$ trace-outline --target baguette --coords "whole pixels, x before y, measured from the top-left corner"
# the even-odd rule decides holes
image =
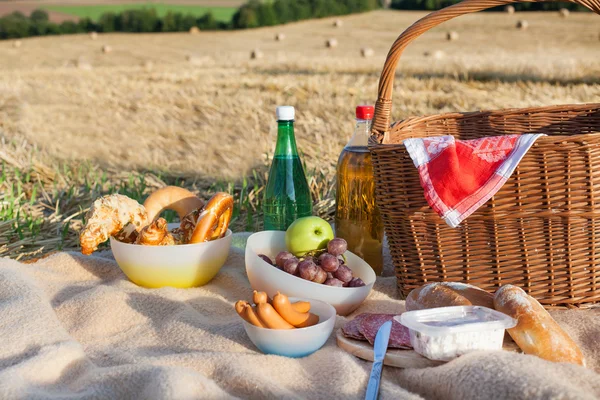
[[[411,291],[408,296],[405,303],[406,311],[427,309],[439,307],[458,306],[480,306],[494,309],[493,295],[475,286],[467,284],[455,282],[433,282],[422,286]]]
[[[535,355],[548,361],[572,363],[586,366],[584,357],[579,347],[559,325],[544,308],[541,304],[518,287],[511,285],[504,285],[495,293],[494,302],[496,310],[505,313],[518,321],[516,326],[508,330],[509,334],[525,354]]]

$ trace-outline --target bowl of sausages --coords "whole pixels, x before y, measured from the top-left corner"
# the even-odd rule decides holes
[[[271,354],[295,358],[305,357],[319,350],[326,342],[331,335],[335,324],[336,316],[336,311],[334,307],[324,302],[312,299],[289,297],[278,292],[271,298],[264,292],[254,291],[252,303],[241,300],[235,303],[235,309],[242,319],[245,330],[252,343],[264,354]]]

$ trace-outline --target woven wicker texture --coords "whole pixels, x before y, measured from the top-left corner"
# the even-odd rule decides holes
[[[461,15],[515,2],[500,0],[467,0],[428,15],[410,27],[396,40],[389,53],[381,76],[371,139],[369,145],[373,158],[377,201],[382,213],[400,289],[403,296],[424,283],[435,281],[457,281],[471,283],[491,292],[508,283],[520,286],[546,307],[562,307],[587,306],[600,301],[600,165],[600,104],[573,105],[465,113],[455,113],[406,119],[391,126],[391,100],[395,70],[402,52],[409,43],[423,33],[445,21]],[[427,205],[416,168],[402,143],[405,138],[451,135],[464,140],[492,136],[524,133],[544,133],[550,136],[540,138],[523,159],[511,177],[496,195],[457,228],[451,228]],[[572,1],[600,14],[600,0]]]

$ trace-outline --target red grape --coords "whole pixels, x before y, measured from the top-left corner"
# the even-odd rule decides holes
[[[307,259],[309,260],[305,260],[301,261],[298,265],[299,276],[303,278],[303,279],[312,281],[315,277],[317,273],[317,268],[316,264],[311,260],[313,259]]]
[[[335,278],[331,278],[333,279],[327,279],[324,283],[325,285],[339,287],[343,287],[343,282]]]
[[[283,270],[288,273],[293,275],[297,275],[299,262],[297,258],[293,257],[294,258],[287,259],[287,260],[284,265]]]
[[[347,266],[343,265],[341,265],[334,274],[335,278],[336,278],[346,283],[351,281],[353,277],[352,275],[352,271]]]
[[[365,284],[362,280],[361,278],[354,278],[348,283],[347,287],[360,287],[365,286]]]
[[[285,251],[281,251],[283,252],[278,253],[275,260],[277,266],[281,267],[282,268],[284,267],[285,263],[288,259],[295,258],[293,254],[289,252]]]
[[[270,264],[271,265],[273,265],[273,263],[271,259],[267,256],[263,254],[259,254],[258,256],[266,262]]]
[[[327,253],[323,253],[319,258],[319,264],[324,271],[327,272],[335,272],[338,268],[340,264],[339,263],[338,259],[334,255]]]
[[[317,272],[315,277],[313,280],[313,282],[318,283],[324,283],[327,279],[327,274],[321,267],[317,267]]]
[[[335,238],[331,240],[328,243],[327,252],[335,256],[339,256],[343,254],[347,249],[347,241],[341,238]]]

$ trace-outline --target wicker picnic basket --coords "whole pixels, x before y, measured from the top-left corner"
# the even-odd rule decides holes
[[[390,125],[392,91],[396,66],[403,51],[409,43],[428,30],[454,17],[516,2],[508,0],[465,0],[460,3],[432,13],[415,23],[399,36],[389,52],[381,75],[369,148],[373,159],[377,201],[382,214],[401,294],[405,296],[413,289],[427,282],[442,281],[468,282],[491,292],[504,284],[518,285],[547,307],[584,307],[600,301],[600,104],[569,105],[548,107],[448,114],[411,118]],[[549,135],[538,139],[510,178],[496,195],[457,228],[451,228],[431,209],[425,199],[417,170],[401,141],[407,138],[452,135],[461,140],[521,133],[543,133]],[[571,0],[600,14],[600,0]]]

